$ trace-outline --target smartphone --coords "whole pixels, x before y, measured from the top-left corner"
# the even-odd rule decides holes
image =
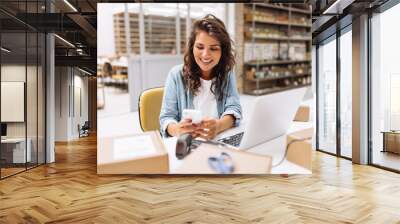
[[[182,114],[182,118],[185,119],[191,119],[192,121],[192,123],[197,124],[201,122],[202,118],[202,114],[200,110],[190,109],[184,109]]]

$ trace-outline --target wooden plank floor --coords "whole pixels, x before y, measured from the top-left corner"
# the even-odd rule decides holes
[[[20,172],[25,171],[25,167],[23,168],[1,168],[1,173],[2,177],[6,177],[17,173]]]
[[[96,137],[91,137],[67,144],[56,144],[56,163],[39,167],[21,174],[0,181],[0,223],[178,223],[388,223],[400,223],[400,175],[368,166],[351,165],[351,162],[318,152],[314,153],[313,175],[295,175],[285,178],[280,176],[254,175],[226,176],[137,176],[131,175],[97,176],[96,171]]]

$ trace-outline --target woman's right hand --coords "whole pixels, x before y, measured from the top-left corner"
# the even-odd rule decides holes
[[[190,133],[194,139],[195,138],[199,136],[194,132],[198,129],[198,125],[192,123],[191,119],[182,119],[179,123],[173,124],[168,125],[168,126],[167,130],[170,135],[175,136],[179,136],[186,133]]]

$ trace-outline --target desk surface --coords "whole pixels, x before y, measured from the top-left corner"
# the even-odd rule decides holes
[[[105,117],[99,117],[98,122],[98,130],[97,134],[99,139],[103,137],[108,137],[120,135],[133,134],[141,133],[142,132],[140,127],[137,112],[133,112]],[[251,148],[247,151],[260,154],[272,156],[272,164],[275,164],[279,162],[283,156],[286,145],[286,135],[284,135]],[[312,172],[286,160],[278,166],[272,168],[270,173],[277,174],[309,174]],[[175,152],[176,138],[168,138],[163,140],[170,156],[169,157],[170,172],[172,173],[183,163],[175,157]],[[291,133],[308,128],[313,127],[312,122],[293,122],[287,133]],[[241,96],[241,101],[243,109],[243,114],[245,115],[251,106],[251,102],[248,102],[254,97],[250,96]],[[223,134],[229,135],[238,130],[231,129]]]
[[[281,160],[284,155],[284,151],[286,146],[286,134],[253,147],[246,151],[250,152],[263,155],[267,155],[272,157],[272,165],[277,164]],[[183,160],[178,160],[175,154],[175,148],[177,139],[178,138],[174,137],[162,139],[168,152],[169,168],[169,173],[179,173],[179,168],[182,164]],[[284,160],[285,161],[278,166],[272,167],[271,172],[273,174],[310,174],[310,171],[302,167],[288,161]],[[294,122],[288,132],[292,132],[304,129],[308,127],[312,127],[312,124],[303,122]],[[222,135],[228,135],[238,130],[232,129]],[[99,138],[98,145],[101,141]]]
[[[246,151],[250,152],[255,153],[263,155],[267,155],[272,157],[272,165],[277,164],[281,160],[284,155],[284,151],[286,146],[286,134],[253,147]],[[271,172],[273,174],[283,174],[281,173],[290,174],[311,174],[310,171],[298,165],[285,160],[283,163],[276,167],[272,167]],[[177,138],[175,137],[163,139],[166,146],[169,156],[170,173],[174,173],[182,164],[182,160],[178,160],[175,155],[175,147]],[[303,122],[295,122],[289,130],[292,132],[304,129],[304,127],[312,127],[312,125],[307,124]],[[232,130],[233,133],[236,130]]]

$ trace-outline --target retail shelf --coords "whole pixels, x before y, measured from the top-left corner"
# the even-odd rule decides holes
[[[290,75],[284,75],[276,77],[266,77],[262,78],[248,79],[249,82],[261,82],[277,80],[291,78],[299,78],[309,76],[311,76],[311,74],[294,74]]]
[[[264,95],[273,93],[287,90],[304,87],[311,86],[311,84],[303,84],[301,85],[297,85],[282,87],[278,87],[278,86],[270,88],[260,89],[252,90],[248,91],[244,91],[245,94],[252,95],[256,95],[256,96],[260,95]]]
[[[265,3],[254,3],[256,6],[261,7],[273,9],[276,9],[284,11],[290,11],[307,15],[311,15],[311,11],[310,10],[306,10],[292,7],[279,6],[271,4]]]
[[[311,28],[311,25],[309,24],[301,24],[295,23],[283,22],[279,21],[265,20],[256,18],[255,19],[253,15],[247,14],[245,18],[246,18],[245,21],[249,23],[253,22],[270,25],[288,26],[298,27]]]
[[[260,61],[254,61],[246,62],[243,64],[251,66],[255,66],[260,65],[258,66],[269,65],[275,65],[294,64],[307,63],[311,63],[311,61],[309,60],[264,60]]]
[[[146,52],[153,53],[169,53],[176,49],[176,16],[144,15],[144,31]],[[116,51],[117,54],[125,54],[126,50],[126,36],[124,27],[124,13],[114,14],[114,19]],[[132,53],[140,53],[139,28],[139,15],[136,13],[129,13],[130,33]],[[186,39],[186,31],[185,29],[186,19],[182,18],[180,19],[181,35],[180,37],[182,46],[185,43]],[[185,49],[182,47],[182,52]]]
[[[245,35],[248,39],[249,40],[252,38],[259,40],[270,40],[285,41],[289,41],[287,40],[294,41],[309,41],[312,39],[308,37],[287,37],[283,36],[281,37],[271,36],[267,36],[260,34],[262,35],[252,32],[246,31]]]

